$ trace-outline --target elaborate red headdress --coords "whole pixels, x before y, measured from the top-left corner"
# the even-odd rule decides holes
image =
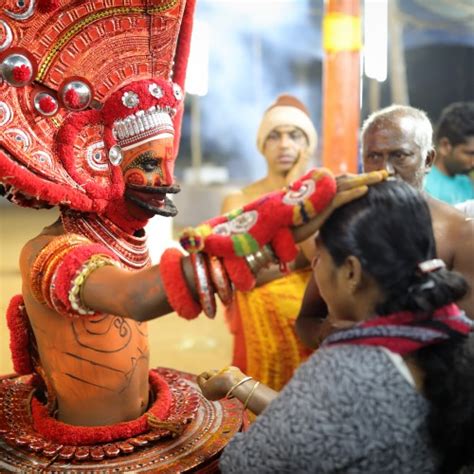
[[[15,1],[7,2],[0,15],[0,185],[7,198],[21,206],[44,207],[62,204],[79,211],[102,212],[110,202],[124,195],[122,176],[117,164],[121,161],[121,148],[145,140],[158,133],[174,133],[177,154],[182,116],[183,91],[195,0],[111,0],[65,1],[38,0],[27,2],[20,8]]]

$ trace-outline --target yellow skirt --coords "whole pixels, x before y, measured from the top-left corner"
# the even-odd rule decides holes
[[[227,309],[227,314],[234,337],[234,350],[233,365],[237,366],[247,374],[278,391],[289,381],[295,370],[313,352],[301,344],[295,332],[295,321],[298,314],[308,280],[312,277],[311,269],[304,269],[287,275],[248,292],[236,292],[233,302]]]

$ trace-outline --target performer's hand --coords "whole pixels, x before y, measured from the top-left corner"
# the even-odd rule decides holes
[[[198,384],[204,396],[209,400],[215,401],[224,398],[227,393],[231,388],[233,386],[246,376],[236,367],[231,366],[220,370],[212,370],[201,373],[197,378]]]
[[[292,228],[309,222],[331,203],[336,193],[336,182],[330,171],[325,169],[313,169],[289,187],[263,196],[257,200],[227,214],[210,220],[195,228],[185,229],[181,235],[180,242],[184,249],[191,253],[201,251],[223,258],[225,267],[236,288],[240,290],[250,290],[255,284],[255,277],[244,257],[252,256],[269,244],[271,250],[279,262],[285,264],[294,260],[298,252],[292,234]]]
[[[387,171],[381,170],[357,175],[353,174],[347,174],[336,177],[337,191],[331,203],[320,213],[315,216],[309,223],[293,228],[293,236],[296,242],[301,242],[312,236],[318,231],[334,210],[350,202],[363,196],[368,190],[368,186],[378,183],[384,180],[388,177]]]

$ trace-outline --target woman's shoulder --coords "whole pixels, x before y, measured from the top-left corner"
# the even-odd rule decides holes
[[[369,373],[381,366],[386,366],[390,364],[390,360],[386,357],[384,349],[375,346],[348,344],[338,344],[330,346],[323,346],[313,353],[306,363],[309,370],[321,370],[322,367],[328,369],[346,367],[352,372],[362,375],[365,373]]]
[[[422,398],[401,370],[383,348],[379,347],[356,345],[343,344],[327,347],[322,347],[311,356],[297,371],[291,382],[296,386],[307,385],[312,386],[319,385],[324,381],[326,391],[349,397],[365,396],[369,398],[390,399],[402,393],[415,399]]]

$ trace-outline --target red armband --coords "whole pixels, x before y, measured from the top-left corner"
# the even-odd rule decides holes
[[[184,256],[178,249],[170,248],[163,253],[160,263],[160,273],[166,293],[166,296],[170,305],[178,315],[186,319],[193,319],[197,317],[201,311],[201,305],[194,299],[186,281],[182,267],[182,258]]]
[[[104,246],[99,244],[91,244],[89,245],[81,245],[71,249],[65,256],[53,275],[50,287],[50,301],[55,310],[62,314],[66,314],[70,316],[74,316],[95,315],[97,313],[83,306],[81,299],[81,290],[88,276],[95,270],[103,266],[116,264],[118,258],[108,249]]]

